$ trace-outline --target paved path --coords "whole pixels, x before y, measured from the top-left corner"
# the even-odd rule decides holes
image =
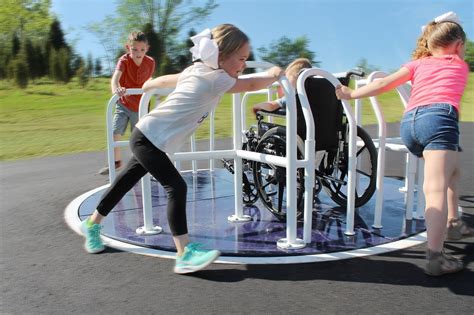
[[[188,276],[178,276],[172,273],[174,261],[132,254],[109,249],[101,255],[88,255],[82,249],[83,240],[66,226],[63,219],[64,210],[68,203],[81,194],[106,183],[108,178],[96,174],[97,170],[104,165],[106,157],[104,151],[0,163],[1,194],[0,205],[0,260],[0,314],[134,314],[151,313],[164,314],[293,313],[297,314],[334,313],[446,313],[471,314],[474,303],[474,238],[447,243],[448,250],[463,257],[467,269],[460,273],[439,278],[428,277],[423,274],[424,258],[424,245],[387,254],[343,261],[294,265],[228,265],[214,264],[204,271]],[[467,221],[474,226],[474,145],[473,140],[474,124],[462,124],[464,153],[462,159],[461,200]],[[392,156],[387,164],[387,174],[395,176],[403,175],[403,158]],[[396,133],[396,126],[392,126],[390,132]]]

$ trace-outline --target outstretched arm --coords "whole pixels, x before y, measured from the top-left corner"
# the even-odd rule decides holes
[[[276,66],[267,70],[265,75],[253,77],[238,79],[233,87],[227,92],[230,93],[236,93],[249,91],[253,91],[265,88],[271,84],[279,79],[284,73],[282,69]]]
[[[164,75],[151,80],[146,81],[142,87],[142,89],[146,92],[158,88],[171,88],[176,87],[177,82],[180,74],[172,74],[168,75]]]
[[[402,67],[396,72],[385,77],[381,79],[376,80],[358,89],[353,90],[345,86],[340,85],[336,87],[336,95],[338,99],[355,99],[373,96],[386,92],[393,89],[402,84],[410,79],[410,73],[407,67]]]
[[[258,112],[256,111],[263,110],[270,111],[274,111],[282,107],[280,105],[277,101],[269,101],[267,102],[258,103],[254,105],[253,106],[253,110],[254,114]]]

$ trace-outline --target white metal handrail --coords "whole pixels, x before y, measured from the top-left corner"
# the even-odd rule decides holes
[[[109,182],[112,183],[115,178],[116,173],[115,170],[115,157],[114,148],[119,147],[123,147],[128,145],[128,141],[114,141],[113,134],[113,114],[115,106],[119,98],[118,94],[114,94],[109,100],[106,111],[106,118],[107,140],[108,163],[109,173]],[[138,95],[143,93],[143,89],[127,89],[125,95]]]
[[[302,102],[303,112],[307,127],[307,138],[305,142],[305,154],[302,160],[297,160],[296,141],[297,137],[296,128],[296,93],[285,76],[279,82],[287,98],[286,131],[286,158],[241,150],[242,146],[242,117],[242,101],[240,93],[233,95],[233,125],[234,133],[232,150],[214,150],[194,152],[178,152],[169,156],[176,161],[191,159],[234,158],[234,166],[235,214],[228,220],[240,222],[250,219],[243,215],[242,197],[242,158],[257,161],[270,163],[286,167],[287,183],[287,222],[286,237],[277,242],[278,247],[288,249],[295,249],[304,247],[306,243],[311,243],[312,196],[314,185],[314,159],[315,153],[314,122],[309,104],[304,95],[300,95]],[[348,217],[352,217],[352,221],[348,219],[348,228],[345,234],[353,234],[354,196],[353,178],[354,174],[355,140],[354,134],[355,130],[355,124],[350,106],[343,101],[343,106],[347,116],[350,130],[349,159]],[[296,182],[296,172],[299,167],[305,168],[305,215],[304,240],[298,239],[296,235],[297,227],[296,215],[297,205]],[[145,176],[142,180],[143,207],[144,217],[144,227],[136,231],[147,234],[157,233],[158,227],[154,227],[152,218],[150,181],[149,176]],[[304,84],[304,80],[309,76],[319,75],[325,77],[335,86],[340,83],[332,74],[317,68],[307,70],[299,77],[298,84],[300,91]],[[166,95],[169,91],[155,90],[143,94],[140,103],[139,118],[148,113],[148,104],[153,94]],[[128,92],[140,94],[142,90]],[[272,64],[264,63],[263,67],[268,67]],[[109,151],[113,151],[113,147],[109,146]],[[262,66],[257,62],[255,66]],[[107,116],[111,116],[112,110]],[[116,98],[110,100],[115,102]]]
[[[346,228],[345,235],[354,235],[355,193],[356,165],[356,143],[357,127],[352,109],[350,105],[346,100],[342,100],[342,105],[345,112],[349,127],[348,168],[347,201]],[[335,87],[341,84],[339,80],[332,74],[324,70],[317,68],[311,68],[303,71],[299,76],[297,82],[297,89],[299,98],[303,108],[303,112],[307,126],[305,146],[305,155],[311,153],[307,151],[315,151],[316,146],[314,132],[314,124],[308,99],[306,98],[304,83],[307,78],[311,76],[320,76],[326,79]],[[305,211],[304,234],[309,236],[311,232],[311,217],[308,212],[307,204],[312,203],[312,198],[305,198]],[[312,190],[310,192],[305,190],[305,195],[311,193],[312,197]],[[314,164],[313,171],[308,176],[314,176]]]
[[[385,153],[387,148],[393,151],[403,152],[407,154],[407,163],[405,176],[406,200],[406,219],[411,220],[413,217],[414,201],[415,179],[417,168],[417,163],[418,159],[412,154],[408,150],[399,138],[391,139],[386,139],[386,123],[381,113],[383,127],[379,126],[379,138],[374,142],[378,147],[378,161],[383,164],[378,165],[378,172],[384,172],[385,168]],[[377,201],[374,216],[374,222],[373,226],[376,228],[382,228],[381,220],[382,220],[383,186],[383,178],[380,182],[377,177],[377,186],[379,199]],[[396,90],[405,109],[410,96],[409,87],[406,83],[397,87]],[[375,71],[369,75],[366,81],[359,85],[367,84],[387,76],[387,73],[380,71]],[[424,195],[419,192],[416,214],[417,217],[423,217],[421,207],[424,207]],[[376,96],[368,98],[377,114],[376,108],[380,112],[380,105]],[[419,177],[419,183],[422,182],[423,173],[421,167],[418,173]],[[382,133],[380,128],[383,128]]]

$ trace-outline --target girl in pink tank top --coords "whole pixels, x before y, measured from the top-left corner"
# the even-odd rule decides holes
[[[351,99],[374,96],[393,89],[411,79],[412,90],[409,102],[401,122],[401,136],[409,151],[425,160],[423,189],[426,201],[425,214],[425,223],[427,231],[427,259],[425,273],[432,276],[438,276],[463,270],[463,263],[458,259],[445,254],[443,249],[445,238],[457,239],[474,234],[472,229],[458,218],[458,204],[457,185],[460,173],[459,166],[459,155],[460,151],[458,117],[460,113],[460,101],[467,82],[468,67],[464,60],[466,36],[455,13],[449,12],[438,17],[424,27],[413,55],[413,60],[407,63],[394,73],[356,90],[343,86],[336,87],[336,94],[339,99]]]

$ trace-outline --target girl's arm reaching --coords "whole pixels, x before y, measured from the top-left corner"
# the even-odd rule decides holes
[[[382,93],[393,89],[402,84],[410,79],[410,73],[408,68],[402,67],[396,72],[387,76],[381,79],[376,80],[372,82],[367,85],[355,90],[353,90],[345,86],[340,85],[336,87],[336,95],[338,99],[354,99],[375,96]]]
[[[265,75],[253,77],[237,79],[235,85],[226,93],[236,93],[249,91],[253,91],[265,88],[271,84],[279,79],[284,73],[282,69],[276,66],[267,70]]]
[[[176,87],[177,82],[180,74],[172,74],[168,75],[164,75],[151,80],[146,81],[142,87],[142,89],[146,92],[158,88],[171,88]]]

